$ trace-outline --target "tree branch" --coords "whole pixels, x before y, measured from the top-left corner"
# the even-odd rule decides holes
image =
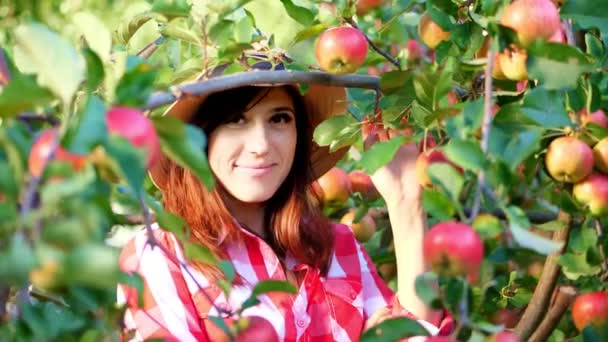
[[[558,215],[558,219],[566,224],[565,227],[554,232],[553,237],[554,241],[563,243],[563,247],[558,251],[548,256],[545,261],[542,274],[531,299],[522,317],[515,328],[515,330],[522,340],[526,341],[532,334],[545,315],[549,306],[551,296],[554,290],[561,267],[556,263],[556,259],[561,255],[566,248],[568,239],[572,226],[571,217],[566,213],[561,211]]]
[[[494,59],[490,57],[493,56],[494,52],[490,44],[490,47],[488,53],[487,63],[484,76],[484,112],[482,120],[482,125],[481,148],[485,155],[488,149],[489,141],[490,126],[492,119],[493,108],[492,93],[492,74],[494,66]],[[483,170],[478,172],[478,186],[475,195],[472,209],[469,218],[469,222],[472,222],[479,213],[481,205],[482,190],[485,185],[485,173]]]
[[[18,114],[17,119],[25,122],[36,121],[45,121],[54,126],[59,124],[60,120],[56,117],[52,115],[38,114],[25,112],[23,113]]]
[[[394,65],[399,69],[397,70],[401,70],[401,64],[395,59],[387,53],[379,49],[377,45],[364,33],[359,29],[357,24],[356,24],[352,18],[344,18],[344,20],[354,28],[360,31],[361,32],[372,49],[389,61],[389,62]]]
[[[165,38],[163,35],[152,42],[148,44],[138,52],[137,53],[136,55],[145,59],[147,59],[157,50],[160,45],[164,42]]]
[[[563,286],[558,289],[556,301],[551,307],[539,326],[531,337],[529,341],[534,342],[541,342],[546,341],[559,322],[563,315],[574,300],[576,298],[577,292],[575,288],[571,286]]]
[[[175,87],[171,87],[169,92],[156,93],[152,95],[143,109],[146,110],[154,109],[173,102],[177,99],[185,96],[204,95],[246,85],[262,85],[309,84],[320,84],[330,86],[353,87],[375,90],[379,88],[379,78],[374,76],[358,75],[354,74],[346,75],[335,75],[324,72],[315,72],[297,71],[280,70],[276,71],[258,71],[221,76],[196,82],[190,83]]]

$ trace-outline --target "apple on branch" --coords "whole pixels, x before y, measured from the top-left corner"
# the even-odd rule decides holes
[[[350,195],[351,187],[348,175],[345,171],[337,167],[333,167],[316,181],[313,186],[313,189],[321,199],[322,203],[325,205],[340,205],[346,202]]]
[[[594,173],[574,185],[573,190],[573,195],[576,200],[588,207],[591,214],[595,216],[602,216],[608,214],[608,176],[598,173]]]
[[[54,128],[43,131],[33,144],[28,159],[28,164],[31,174],[36,177],[40,177],[42,174],[52,149],[55,139],[61,139],[57,136],[60,132],[55,128]],[[79,170],[83,168],[87,160],[87,156],[72,153],[63,148],[61,145],[57,145],[55,152],[54,159],[58,161],[69,163],[75,170]]]
[[[432,20],[427,12],[425,12],[421,15],[418,27],[418,33],[422,41],[431,49],[435,49],[442,41],[447,40],[450,36],[450,32],[445,31],[436,23]]]
[[[519,42],[524,48],[537,39],[541,39],[548,40],[554,36],[555,32],[560,29],[560,17],[556,6],[549,0],[515,0],[507,6],[503,12],[499,23],[516,31]]]
[[[358,222],[354,223],[355,218],[357,211],[356,209],[351,209],[341,218],[340,223],[347,225],[352,230],[354,234],[356,239],[360,242],[365,242],[369,240],[376,231],[376,224],[374,220],[369,213],[366,213]]]
[[[597,326],[608,324],[608,292],[604,291],[597,291],[593,292],[582,294],[577,297],[572,306],[572,317],[575,325],[578,330],[581,331],[587,326],[591,324]]]
[[[589,175],[592,171],[594,163],[594,158],[592,149],[586,144],[578,138],[571,136],[563,136],[555,139],[549,144],[545,158],[545,162],[548,173],[555,179],[562,182],[575,183],[579,182]]]
[[[355,72],[364,62],[367,54],[368,46],[366,38],[359,30],[352,27],[344,26],[331,28],[325,31],[320,35],[315,44],[315,55],[318,63],[322,70],[335,74],[346,74]]]

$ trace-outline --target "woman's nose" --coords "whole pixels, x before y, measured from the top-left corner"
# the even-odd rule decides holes
[[[264,154],[268,152],[270,145],[270,140],[271,140],[269,128],[262,124],[253,125],[248,135],[246,143],[246,147],[248,151],[257,154]]]

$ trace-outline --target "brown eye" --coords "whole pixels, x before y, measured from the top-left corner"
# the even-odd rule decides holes
[[[244,122],[245,118],[243,115],[236,115],[228,121],[227,120],[226,124],[239,124]]]
[[[271,122],[274,123],[289,123],[293,121],[293,118],[291,114],[286,112],[282,112],[276,114],[271,117]]]

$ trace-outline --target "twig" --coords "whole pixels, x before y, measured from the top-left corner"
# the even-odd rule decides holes
[[[571,286],[563,286],[559,288],[555,302],[551,307],[539,326],[529,340],[532,342],[539,342],[546,341],[559,322],[563,315],[574,300],[576,298],[577,292],[575,288]]]
[[[492,73],[494,66],[493,58],[488,58],[488,59],[485,71],[484,88],[484,112],[482,122],[481,148],[485,155],[487,153],[489,142],[490,125],[492,120],[492,104],[493,106],[492,97]],[[469,222],[473,221],[478,214],[481,206],[481,202],[482,190],[485,185],[485,173],[483,170],[478,172],[478,186],[475,195],[472,209],[469,218]],[[493,50],[491,46],[488,51],[488,56],[493,56]]]
[[[137,53],[136,55],[145,59],[148,59],[158,48],[162,42],[164,42],[165,38],[166,37],[162,36],[156,39],[152,42],[148,44],[138,52]]]
[[[320,84],[331,86],[353,87],[376,90],[379,89],[379,78],[374,76],[358,75],[354,74],[344,75],[335,75],[324,72],[313,72],[281,70],[279,71],[258,71],[241,74],[234,74],[215,77],[207,80],[195,82],[171,88],[169,92],[156,93],[151,96],[144,108],[146,110],[154,109],[161,106],[174,102],[178,97],[193,95],[204,95],[229,89],[241,86],[260,84],[267,85],[274,85],[297,84],[301,83],[308,84]]]
[[[23,121],[27,122],[34,121],[44,121],[54,126],[59,124],[60,122],[58,118],[52,115],[39,114],[33,113],[23,112],[25,113],[20,113],[17,117],[17,119]]]
[[[395,59],[387,53],[379,49],[377,45],[364,33],[362,32],[352,18],[343,18],[344,20],[354,28],[360,31],[363,35],[372,49],[381,55],[386,59],[392,64],[396,66],[400,71],[401,69],[401,64]]]
[[[557,264],[556,260],[563,252],[566,248],[568,239],[572,226],[571,217],[566,213],[561,211],[558,215],[558,219],[566,224],[565,227],[554,232],[553,237],[554,241],[564,243],[561,249],[551,254],[546,258],[542,274],[529,303],[522,317],[515,328],[515,330],[520,337],[522,341],[526,341],[532,334],[544,316],[550,303],[551,296],[554,290],[561,267]]]

